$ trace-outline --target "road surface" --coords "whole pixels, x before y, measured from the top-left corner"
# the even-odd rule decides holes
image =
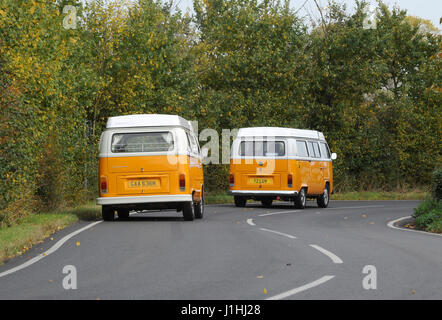
[[[257,204],[247,204],[247,208],[237,208],[230,204],[206,206],[204,219],[191,222],[183,221],[182,216],[174,211],[148,212],[133,214],[129,221],[100,222],[75,235],[70,234],[91,223],[81,222],[63,230],[25,254],[12,260],[0,267],[0,299],[309,299],[442,299],[442,236],[394,229],[386,225],[392,220],[412,214],[418,201],[332,201],[327,209],[319,209],[314,201],[309,201],[305,210],[297,210],[282,201],[271,208],[264,208]],[[63,274],[63,268],[68,265],[76,267],[77,289],[64,290],[63,279],[72,273]],[[55,249],[48,250],[68,234],[69,238]],[[38,256],[42,258],[23,269],[23,264]],[[371,289],[364,289],[363,280],[369,275]]]

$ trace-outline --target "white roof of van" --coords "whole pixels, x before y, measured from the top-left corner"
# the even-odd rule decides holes
[[[155,114],[137,114],[135,115],[130,115],[110,117],[107,122],[106,128],[121,128],[144,127],[151,127],[174,126],[180,126],[192,130],[190,122],[181,117],[177,115]]]
[[[237,137],[292,137],[309,138],[314,139],[325,140],[323,133],[318,131],[313,130],[299,129],[290,128],[272,127],[253,127],[249,128],[243,128],[239,129]]]

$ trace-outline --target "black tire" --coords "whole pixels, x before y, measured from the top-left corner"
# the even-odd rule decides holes
[[[119,220],[125,221],[129,220],[129,209],[123,208],[119,208],[121,209],[117,209],[118,217]]]
[[[108,206],[102,206],[102,219],[105,221],[114,221],[115,216],[113,208]]]
[[[234,196],[234,200],[236,208],[237,207],[245,207],[247,200],[245,197],[238,196]]]
[[[195,218],[194,205],[193,201],[191,201],[183,204],[183,216],[185,221],[193,221]]]
[[[304,209],[306,205],[306,189],[304,188],[302,188],[299,192],[297,196],[296,196],[294,200],[294,204],[295,208],[300,209]]]
[[[262,205],[267,208],[271,207],[273,200],[274,199],[264,199],[262,200],[261,201]]]
[[[329,192],[329,188],[328,183],[325,187],[323,194],[320,196],[318,196],[317,201],[318,207],[322,208],[326,208],[328,206],[329,202],[329,196],[330,196]]]
[[[204,214],[204,198],[202,194],[199,202],[194,205],[194,210],[195,218],[198,219],[202,219]]]

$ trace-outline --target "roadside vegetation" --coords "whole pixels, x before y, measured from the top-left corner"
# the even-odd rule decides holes
[[[97,144],[108,117],[136,113],[154,113],[177,114],[187,119],[199,121],[199,129],[211,128],[218,131],[249,126],[274,126],[313,129],[323,132],[333,152],[339,154],[334,166],[335,199],[421,198],[413,189],[417,181],[424,186],[429,185],[435,164],[442,162],[441,121],[442,92],[440,86],[441,39],[430,22],[409,15],[398,7],[390,8],[379,1],[376,29],[363,29],[366,3],[360,1],[352,12],[336,1],[323,8],[320,21],[304,20],[283,1],[223,0],[194,0],[195,12],[191,15],[174,10],[170,1],[127,0],[60,0],[48,1],[2,0],[0,6],[0,228],[11,228],[42,212],[55,212],[92,201],[97,194]],[[205,165],[205,181],[209,204],[230,201],[224,193],[228,188],[228,165]],[[78,19],[76,29],[65,29],[63,7],[68,4],[76,6]],[[96,209],[85,206],[77,214],[87,216]],[[407,195],[394,193],[397,185],[412,192]],[[353,190],[385,190],[370,194]]]
[[[427,197],[415,210],[413,217],[415,218],[415,225],[417,229],[438,233],[442,233],[442,168],[439,168],[433,172],[432,189],[431,196]]]

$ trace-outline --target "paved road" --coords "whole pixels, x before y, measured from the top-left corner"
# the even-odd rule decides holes
[[[244,209],[228,205],[206,206],[205,219],[185,223],[180,215],[172,211],[134,214],[129,221],[102,222],[74,236],[56,251],[28,267],[1,277],[2,272],[20,265],[47,250],[60,239],[87,224],[82,222],[61,231],[23,256],[15,259],[0,267],[0,299],[238,299],[442,299],[442,236],[391,229],[386,225],[391,220],[412,214],[418,202],[410,201],[332,201],[328,209],[318,209],[315,202],[309,202],[306,210],[296,210],[283,203],[269,209],[249,203]],[[77,272],[78,288],[74,290],[63,290],[63,268],[67,265],[75,265]],[[374,265],[377,272],[377,289],[365,290],[362,285],[365,265]]]

